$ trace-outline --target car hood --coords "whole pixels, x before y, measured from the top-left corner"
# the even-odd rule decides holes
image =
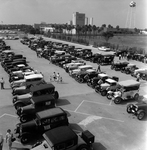
[[[111,86],[107,83],[103,83],[102,85],[101,83],[101,87],[107,87]]]
[[[21,99],[33,97],[32,96],[30,93],[26,93],[28,94],[25,94],[17,96],[18,99]]]
[[[26,86],[22,86],[17,88],[13,89],[16,91],[22,90],[26,90]]]
[[[71,72],[76,73],[80,71],[80,69],[75,69]]]

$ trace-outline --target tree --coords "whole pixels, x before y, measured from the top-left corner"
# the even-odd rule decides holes
[[[118,30],[120,29],[118,24],[116,27],[117,31]]]
[[[109,32],[103,32],[101,36],[104,38],[107,43],[108,43],[109,39],[113,37],[114,36],[113,33],[108,31]]]

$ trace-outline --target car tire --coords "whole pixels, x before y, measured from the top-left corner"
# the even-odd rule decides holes
[[[21,115],[20,118],[20,122],[23,123],[27,122],[29,120],[27,115]]]
[[[106,96],[107,98],[107,99],[111,100],[112,97],[108,92]]]
[[[111,67],[112,71],[114,68],[112,64]]]
[[[55,90],[54,97],[55,99],[59,99],[59,93],[56,91]]]
[[[17,103],[16,105],[15,103],[15,108],[16,110],[20,108],[21,107],[25,106],[24,105],[23,103]]]
[[[23,134],[20,138],[21,143],[24,144],[28,143],[30,138],[30,135],[28,134]]]
[[[134,100],[137,101],[139,98],[139,94],[137,92],[134,96]]]
[[[95,88],[95,92],[98,93],[99,93],[99,90],[98,89],[100,88],[96,87]]]
[[[142,120],[145,116],[145,112],[143,110],[139,110],[137,113],[137,116],[138,120]]]
[[[131,113],[131,109],[130,109],[132,105],[133,104],[129,104],[128,106],[127,104],[127,112],[130,113]]]
[[[114,100],[115,105],[116,104],[120,104],[122,100],[122,98],[120,97],[116,97]]]
[[[107,94],[107,91],[105,90],[103,91],[101,91],[101,95],[104,96],[108,95]]]
[[[79,81],[79,83],[83,83],[85,81],[81,78],[77,81]]]
[[[78,147],[76,150],[89,150],[89,147],[85,144],[83,144],[79,146]]]

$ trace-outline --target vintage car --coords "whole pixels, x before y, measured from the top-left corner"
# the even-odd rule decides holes
[[[109,78],[109,76],[107,74],[103,73],[99,73],[98,76],[88,80],[87,83],[87,85],[93,88],[95,88],[98,84],[99,80],[102,80],[103,81]]]
[[[116,71],[120,70],[125,67],[130,63],[128,62],[118,62],[120,61],[113,63],[112,62],[111,67],[112,71],[114,69]]]
[[[36,84],[40,83],[44,83],[43,75],[41,74],[30,74],[32,75],[24,76],[24,79],[12,82],[11,85],[12,88],[14,88],[22,86],[27,86],[31,84],[35,85]]]
[[[121,70],[121,72],[125,72],[126,74],[130,74],[136,70],[137,69],[139,68],[134,64],[129,63],[126,68],[125,66],[124,69]]]
[[[130,74],[134,77],[137,77],[138,73],[140,75],[140,79],[141,78],[144,80],[147,78],[145,77],[147,73],[147,68],[142,68],[140,69],[136,69],[133,74]]]
[[[45,110],[50,108],[54,108],[56,105],[56,99],[51,95],[43,95],[36,97],[32,97],[30,100],[30,104],[23,107],[20,107],[16,112],[17,115],[19,116],[20,122],[24,122],[23,123],[33,119],[34,118],[36,113],[40,111]]]
[[[118,91],[114,92],[114,94],[112,98],[112,100],[113,100],[115,104],[120,104],[122,101],[127,100],[134,99],[135,101],[138,100],[139,96],[139,94],[140,82],[138,82],[134,80],[127,80],[119,82],[120,87]]]
[[[77,62],[75,63],[71,63],[68,67],[64,68],[66,69],[64,70],[70,74],[73,70],[77,69],[81,66],[83,66],[87,64],[84,62]]]
[[[80,71],[85,71],[89,69],[95,69],[90,65],[85,65],[83,66],[79,66],[78,69],[73,70],[70,72],[69,73],[70,76],[75,77],[77,73],[78,74]]]
[[[29,93],[21,95],[17,95],[13,97],[13,104],[17,110],[20,107],[26,106],[26,105],[30,104],[30,99],[34,97],[37,97],[43,95],[49,96],[50,95],[55,96],[53,97],[57,100],[59,98],[59,94],[56,90],[55,92],[55,86],[52,84],[40,84],[42,85],[37,85],[33,87],[31,87],[31,89]]]
[[[83,133],[78,134],[74,133],[76,132],[72,130],[71,127],[67,126],[61,126],[48,131],[43,134],[44,140],[43,142],[39,144],[35,144],[32,148],[31,150],[88,150],[92,149],[92,144],[94,143],[95,137],[91,132],[87,130],[82,132]]]
[[[75,78],[77,82],[78,81],[80,83],[88,82],[86,81],[91,78],[96,77],[98,76],[98,72],[94,69],[88,69],[88,70],[81,72],[78,73]]]
[[[114,55],[115,57],[114,52],[107,52],[103,54],[102,53],[100,59],[98,61],[99,64],[104,65],[111,65],[114,59]]]
[[[127,107],[127,112],[135,115],[136,117],[137,115],[138,120],[140,120],[144,119],[147,114],[147,101],[142,101],[142,102],[135,104],[128,104]]]
[[[117,88],[118,84],[118,82],[116,80],[108,78],[108,79],[105,80],[104,83],[101,84],[96,86],[95,89],[96,92],[99,93],[97,92],[101,93],[102,96],[106,96],[108,91],[111,90],[113,90]]]
[[[62,126],[67,126],[69,124],[66,112],[61,108],[57,107],[55,108],[53,108],[41,111],[36,113],[36,118],[30,121],[23,123],[18,123],[16,126],[15,132],[20,139],[21,143],[25,144],[29,142],[30,142],[31,139],[38,135],[41,135],[48,130],[50,130],[57,127]]]

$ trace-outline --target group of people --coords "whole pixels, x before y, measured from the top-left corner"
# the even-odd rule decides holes
[[[62,78],[59,73],[53,72],[53,76],[50,76],[50,81],[62,82]]]
[[[8,129],[6,135],[6,142],[8,145],[8,150],[11,150],[12,146],[12,144],[15,140],[16,139],[12,136],[14,135],[12,134],[10,129]],[[2,134],[0,132],[0,150],[2,150],[3,149],[4,139]]]

